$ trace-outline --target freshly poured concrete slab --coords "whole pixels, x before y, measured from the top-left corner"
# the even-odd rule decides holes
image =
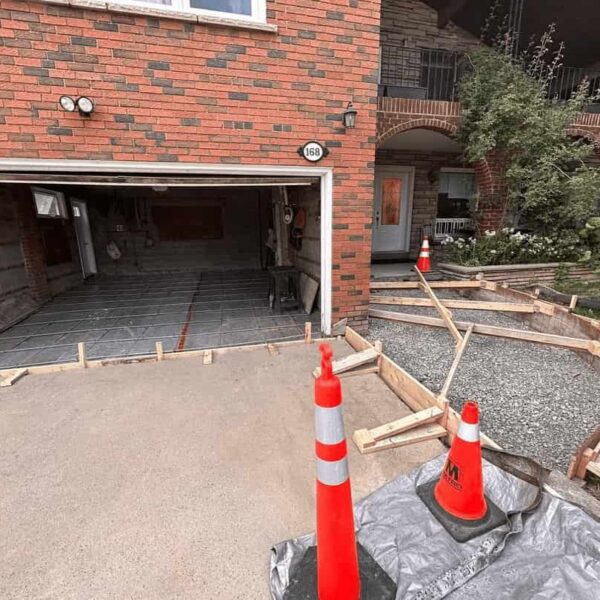
[[[312,371],[319,361],[318,344],[284,347],[273,357],[265,348],[215,355],[213,364],[205,367],[200,358],[118,366],[27,377],[0,392],[0,595],[4,600],[31,598],[84,599],[268,599],[269,549],[274,543],[314,530],[314,440]],[[360,455],[352,442],[347,445],[355,500],[445,450],[435,441],[365,456]],[[373,374],[342,379],[347,437],[357,428],[374,426],[409,414],[408,408]],[[337,359],[353,351],[344,341],[332,342]]]

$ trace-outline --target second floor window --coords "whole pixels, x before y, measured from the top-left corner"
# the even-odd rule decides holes
[[[146,6],[151,5],[162,8],[190,12],[215,16],[232,17],[255,21],[265,21],[266,15],[266,0],[116,0],[116,3],[131,6]]]

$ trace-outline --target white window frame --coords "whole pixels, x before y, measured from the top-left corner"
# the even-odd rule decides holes
[[[251,15],[205,9],[194,8],[190,6],[190,0],[171,0],[171,5],[157,3],[146,0],[112,0],[113,5],[114,4],[130,7],[152,8],[167,12],[176,12],[199,15],[216,18],[230,20],[246,21],[256,23],[266,23],[266,0],[251,0]]]
[[[31,190],[33,198],[37,217],[45,219],[59,219],[68,220],[69,217],[65,197],[63,193],[57,191],[39,187],[32,186]],[[39,212],[39,207],[37,203],[37,194],[51,196],[55,199],[58,213],[57,215],[46,214]]]

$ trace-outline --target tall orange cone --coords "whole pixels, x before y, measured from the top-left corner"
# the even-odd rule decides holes
[[[503,512],[484,495],[483,469],[479,429],[479,408],[477,403],[469,401],[463,407],[458,433],[453,442],[440,477],[439,481],[433,480],[416,488],[418,494],[433,514],[457,541],[464,542],[502,525],[507,520]]]
[[[421,273],[427,273],[431,271],[430,250],[428,236],[424,236],[421,247],[417,263],[416,265]]]
[[[343,424],[341,387],[339,379],[332,374],[332,349],[324,343],[320,347],[322,357],[320,377],[315,381],[315,412],[317,476],[316,491],[317,523],[317,579],[319,600],[360,600],[360,582],[351,491],[347,458],[347,447]]]
[[[363,546],[356,542],[354,519],[342,409],[342,394],[340,380],[333,374],[331,346],[321,343],[321,373],[315,384],[315,422],[317,471],[316,494],[317,524],[317,545],[307,549],[299,563],[290,576],[284,600],[360,600],[395,600],[398,586],[366,550]]]

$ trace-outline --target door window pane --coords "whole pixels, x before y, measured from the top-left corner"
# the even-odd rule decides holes
[[[398,178],[387,178],[383,180],[382,195],[382,208],[381,225],[399,225],[401,208],[402,194],[402,179]]]
[[[202,9],[252,16],[252,0],[190,0],[190,8]]]

